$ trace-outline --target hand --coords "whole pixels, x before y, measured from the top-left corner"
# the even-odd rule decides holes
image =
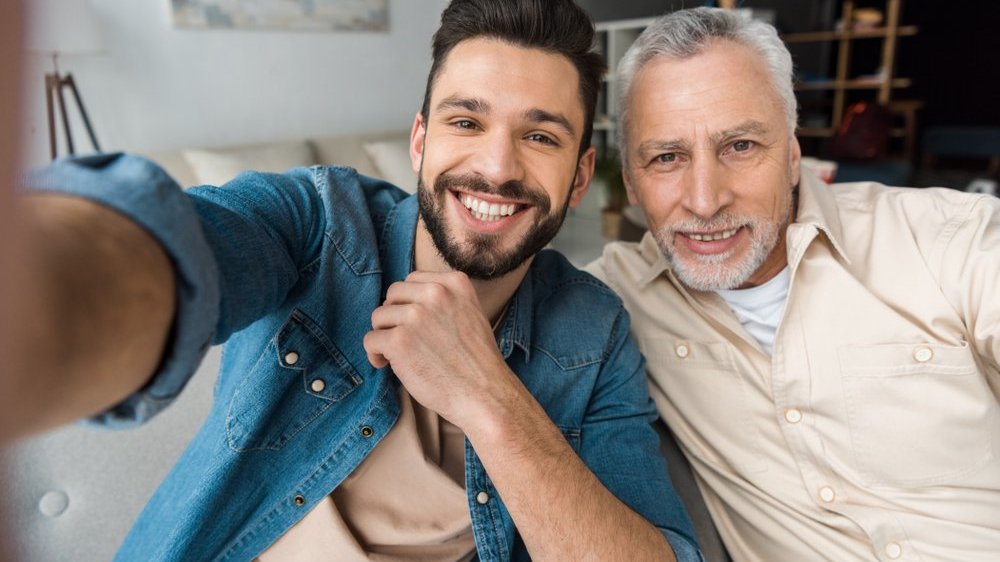
[[[390,286],[384,304],[372,312],[372,331],[365,335],[364,345],[370,362],[377,368],[389,365],[414,399],[468,432],[467,424],[469,417],[486,412],[482,404],[492,398],[500,400],[511,381],[517,379],[506,365],[499,351],[489,322],[482,311],[474,288],[466,275],[458,272],[441,273],[413,272],[403,281]]]

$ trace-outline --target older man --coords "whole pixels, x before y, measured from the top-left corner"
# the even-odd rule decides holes
[[[735,560],[896,560],[996,561],[1000,546],[1000,314],[1000,200],[945,190],[897,189],[866,182],[828,187],[801,170],[790,57],[773,28],[721,10],[698,9],[670,14],[650,26],[624,58],[621,75],[625,180],[631,200],[643,207],[652,231],[638,244],[612,244],[590,268],[623,296],[647,362],[655,401],[690,460],[709,510]]]

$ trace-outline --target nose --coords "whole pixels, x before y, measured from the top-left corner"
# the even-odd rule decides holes
[[[696,157],[685,175],[684,182],[682,203],[685,209],[693,215],[706,220],[710,219],[733,202],[734,196],[730,183],[735,180],[727,169],[713,158],[701,154],[701,158]]]
[[[493,185],[501,185],[509,181],[524,181],[525,173],[517,141],[508,132],[499,130],[484,136],[483,141],[477,148],[472,171],[480,175]]]

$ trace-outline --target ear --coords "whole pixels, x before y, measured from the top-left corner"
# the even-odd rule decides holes
[[[596,147],[590,146],[579,159],[577,165],[576,174],[571,189],[571,194],[569,200],[569,204],[570,208],[576,208],[582,201],[589,189],[594,172],[596,157]]]
[[[636,205],[640,204],[634,188],[631,181],[630,175],[627,170],[627,164],[624,160],[622,163],[622,177],[626,190],[627,198],[630,205]]]
[[[414,172],[419,174],[421,169],[425,144],[426,128],[426,124],[419,110],[415,117],[411,131],[410,138],[409,152],[411,160],[411,166]]]
[[[796,137],[792,136],[790,147],[790,163],[789,161],[791,181],[792,186],[797,186],[800,181],[801,148]]]

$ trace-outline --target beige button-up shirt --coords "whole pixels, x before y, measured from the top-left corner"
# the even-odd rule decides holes
[[[942,190],[893,189],[866,182],[826,186],[803,171],[797,218],[787,231],[788,260],[792,275],[785,311],[776,335],[773,358],[762,351],[718,294],[687,290],[679,284],[650,234],[639,244],[612,243],[588,269],[620,293],[632,317],[633,331],[647,360],[653,398],[690,460],[703,496],[730,553],[739,561],[883,560],[976,562],[1000,559],[1000,199]]]

